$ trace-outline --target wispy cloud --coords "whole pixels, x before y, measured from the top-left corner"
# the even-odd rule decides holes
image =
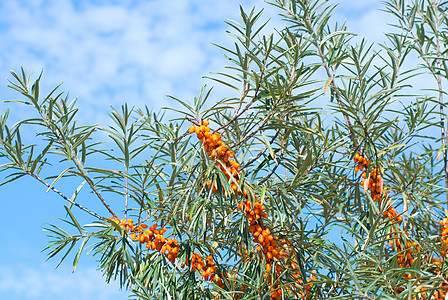
[[[389,25],[393,20],[392,16],[381,10],[385,8],[381,0],[367,0],[361,1],[342,0],[334,2],[339,4],[334,11],[335,18],[340,25],[345,21],[348,30],[358,35],[357,41],[365,37],[368,42],[386,42],[385,32],[389,32],[391,28]]]
[[[43,265],[39,267],[31,267],[24,265],[17,264],[15,265],[0,265],[0,295],[2,299],[15,300],[43,300],[64,299],[68,300],[89,299],[107,300],[110,299],[126,299],[127,293],[119,290],[117,283],[106,284],[98,271],[93,268],[84,267],[77,269],[75,273],[71,273],[67,268],[63,268],[54,270],[48,265]]]

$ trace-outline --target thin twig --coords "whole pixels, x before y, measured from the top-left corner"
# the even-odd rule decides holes
[[[237,148],[243,143],[249,139],[262,129],[270,119],[270,116],[266,116],[262,122],[262,123],[258,128],[247,135],[237,143],[232,146],[233,149]]]
[[[248,161],[241,169],[244,169],[260,158],[262,154],[263,155],[266,152],[268,148],[266,146],[256,157]],[[276,134],[273,137],[270,142],[270,144],[272,144],[278,136],[280,131],[281,130],[277,130]]]
[[[72,153],[75,154],[72,158],[73,161],[78,169],[81,173],[82,177],[87,181],[92,190],[100,200],[102,203],[113,216],[116,216],[114,212],[110,207],[105,201],[101,195],[97,190],[93,182],[88,175],[83,166],[80,162],[74,150]]]
[[[73,205],[77,207],[95,217],[101,220],[105,220],[105,218],[100,216],[86,208],[79,204],[75,202],[71,199],[66,196],[61,192],[46,182],[35,174],[30,172],[31,171],[24,170],[27,174],[31,176],[46,186],[60,196],[65,200],[69,202]]]
[[[277,161],[276,165],[267,176],[262,179],[258,184],[261,185],[265,182],[273,175],[280,164],[282,159],[282,157],[280,157]]]

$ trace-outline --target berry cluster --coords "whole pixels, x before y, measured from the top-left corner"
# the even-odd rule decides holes
[[[442,253],[441,253],[444,258],[448,257],[448,253],[447,255],[448,249],[448,218],[446,218],[439,222],[439,223],[442,227],[441,239]]]
[[[291,273],[291,277],[295,279],[295,280],[303,285],[304,284],[303,279],[303,277],[298,265],[295,261],[291,260],[289,264],[290,269],[294,271],[294,273]],[[313,283],[309,283],[317,279],[312,273],[311,278],[306,279],[307,283],[307,284],[304,285],[305,289],[305,291],[299,291],[298,295],[300,295],[302,299],[306,299],[306,298],[310,291],[313,286]]]
[[[165,228],[157,229],[157,224],[155,224],[150,228],[145,224],[141,224],[137,226],[133,226],[133,220],[130,219],[126,220],[125,219],[121,220],[116,217],[112,217],[111,220],[118,224],[125,232],[130,233],[131,239],[139,242],[142,244],[146,244],[146,249],[156,250],[161,253],[164,254],[168,253],[168,259],[174,264],[177,257],[180,249],[177,240],[168,238],[165,238],[164,233],[168,230]]]
[[[264,211],[265,207],[254,194],[253,196],[255,200],[253,206],[247,196],[238,206],[238,208],[244,211],[248,219],[250,225],[248,231],[252,234],[254,242],[259,244],[257,247],[257,251],[264,254],[266,261],[266,272],[269,273],[271,269],[274,258],[280,260],[284,254],[281,250],[279,250],[278,238],[271,235],[270,229],[262,224],[262,218],[266,218],[268,215]]]
[[[432,263],[438,266],[442,265],[442,261],[448,257],[448,218],[446,218],[441,221],[438,223],[442,226],[441,239],[441,258],[432,258]],[[432,299],[439,300],[445,300],[448,293],[448,285],[445,280],[439,287],[440,288],[433,297]],[[435,273],[439,271],[438,267],[435,271]]]
[[[361,154],[357,152],[354,156],[353,158],[355,163],[356,163],[355,170],[355,172],[362,171],[363,171],[369,167],[369,166],[372,162],[366,158]],[[363,177],[365,178],[365,172]]]
[[[233,182],[231,182],[231,187],[234,192],[237,192],[238,189],[239,171],[240,164],[239,164],[230,158],[234,158],[234,154],[221,139],[221,135],[218,133],[211,133],[210,129],[208,126],[210,121],[204,120],[201,126],[196,126],[192,125],[189,130],[190,133],[196,133],[198,139],[202,142],[204,149],[209,155],[210,159],[219,161],[218,166],[225,175],[227,179],[235,178]],[[206,183],[209,187],[213,186],[212,187],[213,192],[217,193],[218,191],[217,183],[210,180]]]
[[[356,164],[355,171],[361,170],[363,172],[361,176],[364,178],[361,182],[361,185],[364,186],[365,190],[369,190],[372,200],[381,204],[383,199],[387,197],[390,192],[391,191],[384,187],[384,182],[382,176],[379,172],[378,168],[374,168],[371,172],[367,173],[369,165],[371,164],[371,161],[367,159],[360,153],[356,153],[353,158]],[[383,213],[383,217],[388,218],[393,222],[397,222],[399,225],[403,221],[402,217],[398,215],[394,207],[392,207],[392,203],[387,204],[387,210]]]
[[[359,153],[356,153],[353,159],[356,164],[355,169],[355,173],[359,170],[363,171],[362,176],[364,179],[360,182],[366,191],[369,189],[372,200],[381,204],[383,199],[387,197],[390,192],[387,188],[385,188],[382,176],[379,172],[378,168],[374,168],[371,172],[367,173],[369,167],[372,162]],[[383,217],[389,218],[394,222],[398,222],[400,225],[403,220],[402,217],[397,214],[396,210],[392,206],[389,202],[387,210],[383,213]]]
[[[408,232],[404,230],[405,235],[404,239],[405,247],[403,244],[401,236],[397,232],[397,227],[391,225],[390,229],[391,233],[390,233],[389,237],[394,237],[389,241],[389,245],[396,251],[398,255],[397,260],[398,265],[403,268],[410,268],[414,262],[414,257],[413,259],[412,254],[415,250],[420,253],[420,248],[416,241],[412,241],[408,238],[409,234]],[[394,207],[393,208],[390,202],[386,211],[381,215],[385,218],[388,218],[392,224],[396,222],[399,226],[403,221],[402,216],[398,215]],[[405,274],[405,278],[411,279],[410,274]]]
[[[266,209],[256,196],[251,193],[255,201],[253,205],[249,199],[249,195],[245,196],[243,201],[238,205],[239,209],[243,210],[246,214],[250,225],[248,230],[252,235],[254,243],[258,243],[257,250],[260,254],[264,256],[266,273],[268,274],[271,272],[274,261],[274,259],[279,260],[285,256],[283,251],[279,249],[278,238],[277,236],[273,236],[269,228],[263,225],[262,218],[266,218],[267,214],[263,211]],[[271,299],[276,300],[282,298],[282,290],[276,285],[271,285]],[[282,272],[282,267],[279,263],[275,265],[275,274],[278,278]]]
[[[375,201],[381,202],[384,191],[387,195],[390,191],[383,188],[383,179],[377,168],[374,168],[371,172],[367,173],[369,167],[372,162],[373,161],[369,160],[361,154],[357,152],[354,156],[353,159],[356,164],[355,168],[355,172],[362,171],[361,175],[363,179],[360,183],[364,186],[365,190],[369,190],[371,194],[371,198]]]
[[[359,170],[363,171],[362,176],[364,178],[361,182],[365,189],[370,191],[371,199],[381,204],[390,192],[384,185],[383,178],[379,172],[378,168],[375,168],[368,173],[368,168],[371,163],[372,162],[359,153],[356,153],[353,158],[356,164],[355,171]],[[401,267],[406,268],[410,267],[414,261],[412,257],[413,248],[414,249],[420,250],[416,241],[411,241],[406,238],[406,244],[403,248],[402,240],[397,232],[397,228],[391,225],[390,234],[391,239],[388,244],[395,249],[398,254],[397,262]],[[385,218],[389,219],[392,223],[396,223],[399,225],[403,222],[403,218],[396,211],[391,202],[389,202],[386,211],[381,215]],[[409,274],[405,274],[406,278],[410,276]],[[405,234],[408,235],[408,234],[405,230]]]
[[[387,193],[387,195],[390,191],[386,189],[384,189],[383,184],[383,179],[377,168],[374,168],[373,170],[369,172],[369,175],[366,179],[366,171],[362,172],[362,177],[365,179],[360,183],[369,190],[371,194],[371,198],[376,202],[376,201],[380,203],[381,205],[381,201],[383,197],[383,192]]]
[[[222,288],[224,287],[224,283],[221,277],[217,275],[217,268],[212,256],[209,256],[204,259],[198,254],[194,252],[191,258],[191,262],[188,257],[186,261],[182,266],[183,267],[187,266],[189,261],[190,267],[192,272],[198,271],[201,272],[201,276],[207,281],[215,282],[218,286]]]
[[[120,219],[116,217],[111,217],[110,220],[114,222],[122,228],[126,233],[130,233],[131,240],[137,241],[144,245],[145,244],[147,249],[156,250],[162,254],[167,254],[168,259],[174,264],[179,252],[180,248],[177,240],[164,237],[164,233],[168,230],[165,228],[157,229],[157,223],[148,228],[147,224],[141,224],[134,227],[132,219]],[[216,282],[219,287],[224,287],[223,279],[216,274],[217,268],[213,260],[212,256],[208,256],[204,261],[199,254],[193,253],[192,258],[190,263],[192,272],[199,271],[206,281]],[[182,267],[188,266],[188,258]]]
[[[394,226],[391,226],[390,229],[391,232],[389,236],[394,237],[389,241],[389,245],[396,251],[398,256],[397,261],[398,265],[403,268],[410,268],[414,262],[414,258],[411,256],[414,251],[420,252],[420,248],[417,242],[409,239],[409,233],[404,230],[405,236],[399,235],[397,232],[398,229]],[[389,202],[388,208],[383,214],[383,218],[388,218],[392,224],[396,222],[400,225],[404,219],[397,214],[396,210],[391,205]],[[410,274],[405,274],[405,279],[411,279]],[[404,239],[400,238],[404,236]],[[402,244],[405,243],[405,246]]]
[[[445,218],[438,223],[442,226],[441,239],[441,253],[440,258],[432,257],[431,259],[431,263],[437,266],[440,266],[441,266],[443,261],[448,255],[447,250],[448,252],[448,218]],[[439,289],[432,296],[431,300],[445,300],[448,293],[448,285],[446,280],[439,285]],[[439,267],[438,267],[433,271],[437,274],[440,270]],[[422,294],[421,297],[423,299],[427,299],[426,294]]]
[[[404,248],[401,242],[400,244],[400,240],[397,238],[394,243],[395,249],[398,254],[397,262],[401,268],[410,268],[414,262],[414,259],[412,255],[414,251],[419,252],[421,250],[416,241],[412,241],[408,239],[405,243],[405,247]],[[406,275],[407,279],[411,279],[409,274]],[[390,244],[392,245],[393,242],[391,240]],[[408,235],[408,234],[405,230],[405,234]]]

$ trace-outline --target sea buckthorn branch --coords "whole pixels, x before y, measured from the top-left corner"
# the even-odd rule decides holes
[[[276,163],[274,167],[270,172],[270,173],[265,176],[261,181],[260,179],[259,185],[261,185],[267,181],[275,172],[280,165],[283,158],[283,152],[282,154],[276,161]]]
[[[253,126],[254,128],[257,124],[261,123],[256,130],[253,130],[243,138],[233,145],[233,147],[237,148],[242,144],[262,130],[271,118],[273,114],[269,114],[268,113],[264,119],[259,121],[255,124]],[[279,128],[276,133],[272,139],[273,140],[269,143],[271,144],[274,142],[277,137],[280,130]],[[288,119],[288,114],[284,113],[282,117],[283,118],[287,117],[286,118]],[[267,99],[271,99],[273,98],[269,98]]]
[[[380,205],[382,204],[383,200],[387,199],[390,192],[390,190],[384,187],[384,183],[382,175],[380,173],[378,168],[374,168],[369,172],[369,167],[372,162],[358,152],[354,155],[353,159],[356,164],[355,168],[355,172],[361,171],[362,172],[361,176],[363,179],[360,184],[364,187],[365,192],[370,191],[370,196],[372,200]],[[393,223],[390,227],[390,237],[392,237],[389,245],[395,249],[398,254],[397,262],[402,268],[409,267],[413,264],[414,260],[411,256],[412,251],[411,247],[416,247],[420,250],[416,241],[411,242],[406,238],[406,247],[402,247],[401,237],[398,233],[396,228],[394,225],[395,223],[399,225],[403,222],[403,217],[398,215],[390,200],[386,205],[386,209],[382,214],[383,218],[389,220]],[[407,235],[409,234],[405,231],[402,231]]]
[[[0,153],[1,155],[5,155],[11,162],[10,169],[15,168],[19,169],[28,175],[32,177],[47,187],[47,191],[51,190],[57,194],[66,201],[98,219],[102,220],[106,219],[85,207],[80,204],[76,203],[76,202],[54,187],[54,184],[49,184],[37,174],[35,173],[33,168],[29,169],[15,157],[6,151],[6,153]],[[3,138],[3,128],[1,128],[0,133],[1,137],[0,142],[4,149],[11,149],[12,145],[8,141]],[[4,116],[0,116],[0,125],[7,127],[2,123],[6,121],[6,119]],[[47,146],[47,150],[50,149],[51,143]],[[10,141],[13,138],[9,136]],[[37,163],[37,159],[35,163]]]
[[[402,225],[403,218],[398,214],[390,201],[382,215],[384,219],[388,219],[392,223],[389,230],[389,235],[390,239],[388,244],[397,254],[397,263],[402,268],[411,268],[415,259],[413,255],[419,253],[421,249],[418,243],[409,238],[409,233],[405,230],[401,232],[396,225]],[[366,173],[371,161],[366,159],[361,153],[355,153],[353,158],[356,164],[355,171],[363,171],[362,176],[365,179],[361,182],[365,190],[369,190],[372,199],[380,204],[389,195],[389,190],[383,186],[383,180],[376,167],[369,174],[367,177]],[[448,217],[439,222],[442,227],[441,236],[441,249],[440,258],[434,257],[428,257],[428,263],[440,266],[448,255]],[[448,292],[448,281],[444,278],[443,281],[438,287],[439,289],[432,294],[431,299],[436,300],[444,300]],[[409,280],[413,279],[412,275],[405,272],[403,278]],[[405,290],[404,286],[400,286],[394,292],[398,294]],[[422,299],[427,299],[427,294],[425,292],[419,294]],[[436,268],[433,272],[438,272],[440,268]],[[431,284],[435,287],[435,283]]]
[[[106,209],[114,216],[116,216],[114,211],[111,208],[106,202],[98,190],[97,190],[95,185],[85,169],[83,163],[78,159],[78,154],[73,147],[72,143],[67,143],[65,138],[61,135],[60,130],[55,130],[59,128],[53,125],[51,121],[52,120],[48,120],[47,116],[43,114],[42,110],[35,106],[39,113],[46,126],[52,133],[56,138],[57,142],[62,146],[67,149],[67,148],[71,149],[71,159],[80,173],[81,177],[85,179],[89,185],[93,192],[101,202]]]
[[[73,162],[80,173],[75,173],[84,179],[89,185],[92,191],[97,197],[105,208],[114,216],[116,215],[103,198],[85,169],[83,163],[78,157],[78,149],[79,145],[75,147],[74,136],[77,136],[78,141],[82,139],[86,140],[97,130],[96,126],[77,127],[73,119],[77,110],[74,106],[74,102],[71,104],[67,103],[68,96],[64,99],[61,97],[64,93],[60,93],[55,99],[51,98],[53,93],[57,91],[60,85],[55,88],[46,98],[39,103],[39,84],[42,74],[42,72],[39,77],[34,83],[30,92],[29,87],[30,83],[26,77],[25,72],[22,67],[22,77],[13,71],[11,73],[17,82],[10,81],[9,87],[19,92],[30,100],[29,104],[37,111],[39,118],[22,121],[18,124],[32,124],[44,127],[47,131],[39,133],[47,138],[51,142],[46,150],[41,155],[56,148],[51,147],[53,143],[60,145],[56,149],[67,155],[67,158]],[[3,148],[8,149],[4,143],[2,143]],[[34,162],[44,158],[42,156]],[[2,133],[4,125],[6,124],[2,124]]]
[[[189,129],[189,133],[195,133],[198,138],[202,143],[204,149],[208,154],[210,159],[217,161],[217,165],[229,181],[232,192],[239,196],[242,196],[242,201],[238,204],[238,208],[245,214],[249,224],[248,232],[252,235],[252,239],[256,246],[257,251],[264,261],[266,274],[273,274],[275,278],[280,278],[283,268],[279,261],[288,259],[289,268],[299,274],[298,266],[287,252],[281,248],[286,244],[287,241],[280,243],[277,236],[272,235],[270,228],[263,223],[263,218],[267,218],[266,208],[254,193],[252,189],[243,182],[240,182],[240,164],[231,159],[235,156],[222,140],[220,133],[212,133],[208,126],[210,121],[204,120],[200,126],[192,125]],[[273,284],[271,277],[267,280],[271,284],[270,291],[272,300],[277,300],[282,299],[283,292],[277,279]],[[215,180],[210,180],[206,183],[213,193],[218,193],[218,182]],[[294,278],[298,283],[303,284],[301,273]],[[311,285],[309,284],[304,288],[309,291]],[[303,292],[302,299],[307,295]],[[275,264],[275,270],[272,269]]]
[[[148,228],[147,224],[142,224],[135,226],[133,224],[133,219],[120,219],[112,217],[111,220],[113,221],[122,228],[124,232],[130,234],[131,239],[139,242],[148,249],[155,250],[163,254],[168,253],[168,259],[174,264],[176,258],[180,249],[178,245],[178,241],[174,239],[166,238],[163,234],[168,230],[165,228],[157,229],[157,223]]]
[[[51,190],[57,194],[66,201],[82,210],[96,218],[102,220],[106,219],[104,218],[99,215],[83,206],[77,203],[57,189],[55,188],[53,184],[51,185],[41,178],[35,173],[29,170],[22,164],[18,162],[15,158],[9,156],[11,154],[7,154],[10,158],[9,158],[13,165],[21,170],[26,174],[34,178],[38,181],[45,185],[48,189],[46,190]],[[0,144],[6,149],[11,148],[11,145],[7,144],[4,144],[7,142],[5,142],[2,137],[0,140]]]

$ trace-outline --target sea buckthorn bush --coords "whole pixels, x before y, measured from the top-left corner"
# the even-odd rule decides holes
[[[43,74],[34,79],[23,70],[13,73],[9,86],[22,95],[13,105],[27,105],[36,115],[12,124],[8,119],[10,112],[4,111],[0,118],[0,170],[4,175],[4,184],[29,175],[64,201],[66,213],[59,222],[46,225],[50,244],[45,250],[50,258],[57,257],[62,262],[72,256],[74,271],[83,253],[94,256],[106,281],[117,280],[138,299],[445,299],[448,291],[448,270],[446,262],[448,243],[448,168],[446,107],[448,24],[447,2],[424,0],[386,0],[383,11],[393,18],[391,31],[385,34],[385,42],[366,41],[332,19],[334,3],[321,0],[276,0],[269,4],[277,7],[284,21],[270,33],[261,11],[241,9],[241,21],[228,21],[230,35],[236,40],[231,47],[220,46],[229,62],[228,71],[212,75],[209,80],[224,87],[225,96],[205,86],[193,100],[172,98],[172,107],[160,114],[151,113],[151,108],[137,109],[124,106],[110,111],[111,125],[78,125],[76,104],[59,87],[42,97],[39,86]]]

